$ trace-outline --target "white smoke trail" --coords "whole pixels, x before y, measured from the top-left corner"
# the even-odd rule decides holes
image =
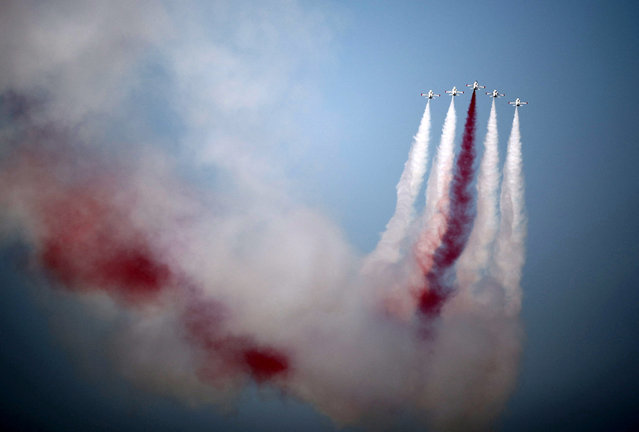
[[[457,275],[460,287],[469,287],[480,280],[489,263],[493,245],[498,226],[497,203],[497,192],[499,184],[499,173],[498,138],[497,119],[494,98],[492,104],[487,129],[487,133],[484,143],[484,152],[478,175],[477,186],[478,195],[477,200],[477,212],[473,228],[467,245],[457,264]]]
[[[441,140],[431,174],[429,177],[426,194],[425,223],[431,218],[437,210],[440,200],[448,195],[454,157],[454,142],[456,126],[456,114],[454,104],[454,98],[452,98],[445,120],[442,130]]]
[[[509,139],[504,171],[500,201],[500,208],[501,220],[496,242],[492,274],[505,291],[506,305],[506,312],[510,315],[516,315],[521,307],[521,291],[520,282],[525,256],[524,243],[526,235],[526,221],[524,205],[524,189],[522,167],[521,140],[520,135],[518,111],[516,107],[514,116],[511,134]]]
[[[374,266],[380,263],[396,263],[402,255],[401,245],[414,218],[415,211],[414,204],[422,185],[428,158],[430,128],[431,124],[430,101],[428,101],[425,108],[417,133],[414,138],[403,172],[397,185],[397,201],[395,213],[389,221],[376,248],[367,258],[363,268],[365,273],[371,272]]]
[[[416,245],[417,252],[420,257],[430,257],[439,244],[439,239],[445,230],[446,217],[449,205],[448,194],[452,177],[452,168],[454,160],[454,144],[456,125],[456,116],[454,104],[454,98],[452,98],[444,123],[440,143],[427,184],[426,195],[426,203],[421,223],[422,227],[426,227],[422,236],[418,241]],[[422,263],[422,267],[430,267],[428,263]]]
[[[452,170],[454,159],[454,143],[456,124],[456,115],[453,97],[450,104],[442,129],[442,134],[439,147],[431,169],[426,188],[426,204],[422,215],[411,227],[410,237],[421,235],[414,244],[415,256],[419,257],[419,264],[413,258],[404,261],[401,266],[393,269],[392,280],[385,289],[383,302],[387,313],[406,320],[413,316],[416,305],[415,301],[417,294],[414,287],[420,286],[423,270],[418,270],[416,264],[423,269],[429,268],[432,263],[432,256],[437,247],[446,228],[446,220],[449,204],[448,192],[452,178]]]

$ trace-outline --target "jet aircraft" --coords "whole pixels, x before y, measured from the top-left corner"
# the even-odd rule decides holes
[[[488,95],[494,98],[502,97],[506,95],[502,93],[499,93],[496,89],[491,92],[486,92],[486,95]]]
[[[474,89],[472,90],[477,90],[479,88],[485,89],[485,86],[479,85],[477,81],[476,82],[475,80],[473,84],[466,84],[467,87],[471,87]]]
[[[465,92],[457,90],[455,86],[449,91],[447,90],[444,92],[452,96],[456,96],[461,93],[463,94]]]
[[[509,102],[509,104],[514,105],[517,107],[528,104],[528,102],[523,102],[519,99],[521,98],[515,98],[517,99],[513,102]]]
[[[422,96],[428,97],[429,101],[431,99],[433,99],[433,97],[438,97],[442,95],[438,94],[434,94],[432,90],[429,90],[428,93],[421,93],[421,97]]]

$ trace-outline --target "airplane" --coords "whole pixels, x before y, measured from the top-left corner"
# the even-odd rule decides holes
[[[505,94],[501,93],[499,93],[496,89],[491,92],[486,92],[486,95],[488,95],[494,98],[501,97],[505,96]]]
[[[475,82],[472,84],[466,84],[467,87],[472,87],[474,91],[475,90],[479,88],[485,88],[485,86],[479,85],[477,81],[473,81]]]
[[[514,105],[517,107],[528,104],[528,102],[523,102],[519,99],[521,98],[515,98],[517,99],[513,102],[509,102],[509,104]]]
[[[429,100],[436,96],[437,97],[442,96],[439,94],[434,94],[432,90],[431,91],[430,89],[428,93],[421,93],[421,97],[422,96],[428,97]]]
[[[454,86],[451,91],[445,91],[445,93],[450,94],[452,96],[456,96],[461,93],[463,94],[465,92],[457,90],[455,86]]]

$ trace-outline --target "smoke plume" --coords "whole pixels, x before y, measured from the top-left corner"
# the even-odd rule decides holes
[[[497,196],[499,184],[499,164],[497,119],[495,107],[495,100],[493,97],[484,146],[484,150],[477,178],[477,213],[468,243],[459,261],[457,268],[457,277],[461,286],[468,287],[473,285],[484,275],[492,255],[492,249],[498,225],[497,202]]]
[[[177,399],[189,406],[205,404],[225,410],[248,385],[270,388],[310,404],[339,424],[390,430],[406,414],[439,430],[488,429],[502,408],[515,380],[520,344],[518,317],[525,230],[519,125],[516,111],[503,177],[499,229],[489,274],[479,278],[455,277],[454,266],[464,250],[474,219],[475,93],[470,103],[460,152],[454,164],[455,110],[451,100],[427,188],[424,214],[414,219],[415,201],[422,186],[428,152],[431,107],[427,105],[397,189],[397,208],[375,252],[366,258],[351,245],[331,217],[295,199],[295,178],[288,178],[289,168],[305,157],[303,126],[323,58],[330,57],[332,17],[301,2],[287,1],[248,5],[224,0],[213,2],[41,1],[6,1],[0,7],[1,65],[0,82],[0,236],[3,246],[19,240],[26,255],[25,275],[36,284],[33,294],[49,315],[57,338],[89,369],[102,371],[103,381],[116,372],[143,390]],[[489,249],[490,197],[494,194],[496,123],[493,105],[479,187],[478,243],[470,242],[482,267]],[[472,284],[505,296],[508,307],[454,295]],[[370,292],[390,293],[410,307],[391,315],[383,297]],[[384,265],[363,272],[367,259]],[[424,320],[433,324],[424,338]]]
[[[368,257],[364,269],[385,263],[396,263],[402,255],[400,248],[414,219],[415,211],[415,201],[421,189],[428,159],[430,124],[431,120],[430,109],[430,101],[428,101],[425,108],[417,133],[414,138],[409,154],[399,181],[396,187],[397,191],[397,199],[395,212],[389,221],[376,248]]]
[[[452,291],[452,286],[445,280],[449,277],[448,273],[461,254],[467,242],[474,217],[474,202],[470,187],[474,177],[475,150],[474,146],[476,123],[476,95],[473,91],[465,125],[460,154],[458,155],[450,192],[450,208],[446,221],[446,227],[440,244],[434,252],[432,264],[421,260],[420,264],[426,279],[426,288],[420,293],[419,304],[419,311],[428,316],[439,314],[444,303]]]
[[[522,168],[521,140],[520,136],[518,108],[516,107],[508,146],[502,182],[500,201],[500,212],[501,218],[496,243],[493,267],[493,274],[506,291],[507,310],[510,315],[517,315],[521,306],[521,290],[520,283],[522,270],[525,258],[526,221],[524,203],[524,188]]]

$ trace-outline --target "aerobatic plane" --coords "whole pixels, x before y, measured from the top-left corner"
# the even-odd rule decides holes
[[[509,104],[514,105],[517,107],[528,104],[528,102],[523,102],[519,99],[521,98],[515,98],[517,99],[513,102],[509,102]]]
[[[421,93],[421,96],[428,97],[429,101],[431,99],[433,99],[433,97],[438,97],[442,95],[438,94],[434,94],[432,90],[429,90],[428,93]]]
[[[477,81],[473,81],[475,82],[472,84],[466,84],[467,87],[471,87],[474,89],[472,90],[477,90],[479,88],[485,89],[485,86],[479,85]]]
[[[499,93],[496,89],[491,92],[486,92],[486,94],[494,98],[501,97],[505,96],[505,94],[501,93]]]
[[[461,93],[462,94],[465,92],[457,90],[455,86],[451,89],[453,90],[448,91],[448,90],[444,92],[452,96],[456,96]]]

